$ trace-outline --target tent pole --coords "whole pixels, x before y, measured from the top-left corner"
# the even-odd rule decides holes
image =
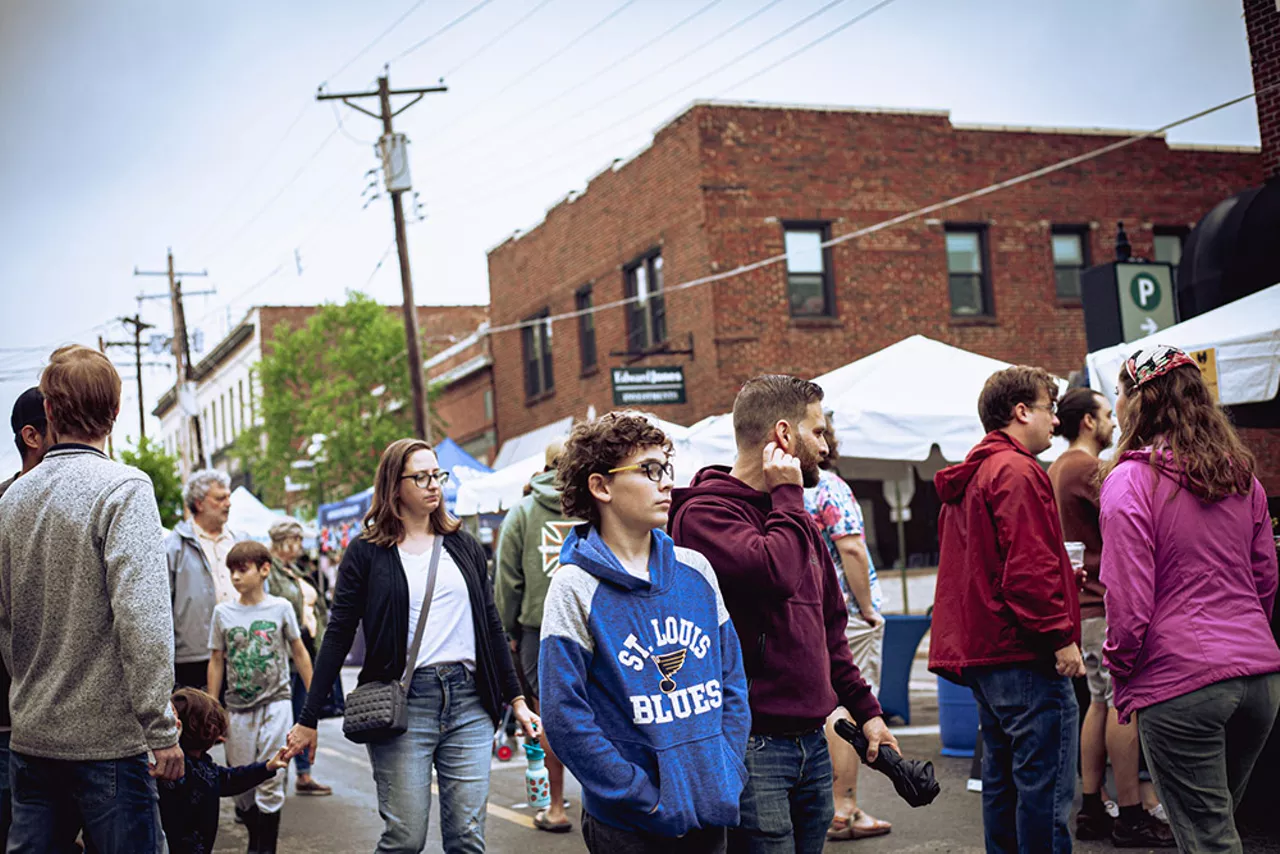
[[[901,579],[903,602],[903,614],[910,614],[908,587],[905,528],[905,509],[903,505],[900,482],[895,480],[894,485],[899,554],[898,560],[901,570]]]

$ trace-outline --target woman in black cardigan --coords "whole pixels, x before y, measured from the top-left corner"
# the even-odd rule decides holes
[[[367,650],[358,683],[401,679],[425,591],[435,536],[444,538],[437,580],[409,691],[409,729],[404,735],[368,745],[381,814],[386,824],[377,852],[420,852],[427,837],[433,764],[439,779],[444,850],[450,854],[483,852],[492,737],[505,701],[528,736],[536,740],[540,722],[524,701],[492,596],[483,549],[445,510],[441,488],[446,478],[429,443],[405,438],[389,445],[379,462],[372,504],[359,538],[351,543],[341,563],[329,623],[315,667],[314,684],[332,684],[351,647],[357,626],[363,624]],[[312,692],[289,737],[289,752],[314,754],[322,692]]]

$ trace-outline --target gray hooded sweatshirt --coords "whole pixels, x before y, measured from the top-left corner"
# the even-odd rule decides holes
[[[11,672],[12,749],[31,756],[76,761],[98,761],[130,757],[177,744],[179,735],[169,699],[173,681],[172,622],[160,519],[151,482],[142,471],[114,462],[87,445],[60,444],[51,449],[38,466],[15,482],[0,500],[0,649]]]

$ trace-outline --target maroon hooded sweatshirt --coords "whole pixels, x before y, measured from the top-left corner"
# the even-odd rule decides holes
[[[1005,665],[1042,660],[1052,663],[1056,651],[1080,640],[1078,595],[1073,571],[1063,544],[1063,535],[1051,482],[1043,468],[1023,445],[1001,431],[993,431],[971,450],[964,462],[941,470],[934,481],[942,506],[939,522],[941,549],[933,613],[929,670],[960,683],[965,667]]]
[[[729,469],[716,466],[700,470],[688,488],[674,490],[670,528],[675,543],[705,554],[716,573],[724,600],[740,639],[748,684],[753,733],[768,735],[794,734],[820,728],[839,702],[861,724],[883,712],[853,662],[845,633],[848,614],[829,553],[804,504],[802,488],[792,485],[777,486],[770,494],[756,490],[729,474]]]

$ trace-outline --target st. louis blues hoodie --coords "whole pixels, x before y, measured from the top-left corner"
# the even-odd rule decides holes
[[[677,547],[663,531],[653,531],[648,581],[629,574],[591,526],[582,525],[570,533],[561,551],[561,566],[551,581],[544,610],[539,667],[543,724],[555,753],[582,784],[585,811],[605,824],[674,838],[701,827],[735,826],[739,820],[739,798],[747,777],[743,761],[751,720],[739,642],[709,563],[699,552]]]

